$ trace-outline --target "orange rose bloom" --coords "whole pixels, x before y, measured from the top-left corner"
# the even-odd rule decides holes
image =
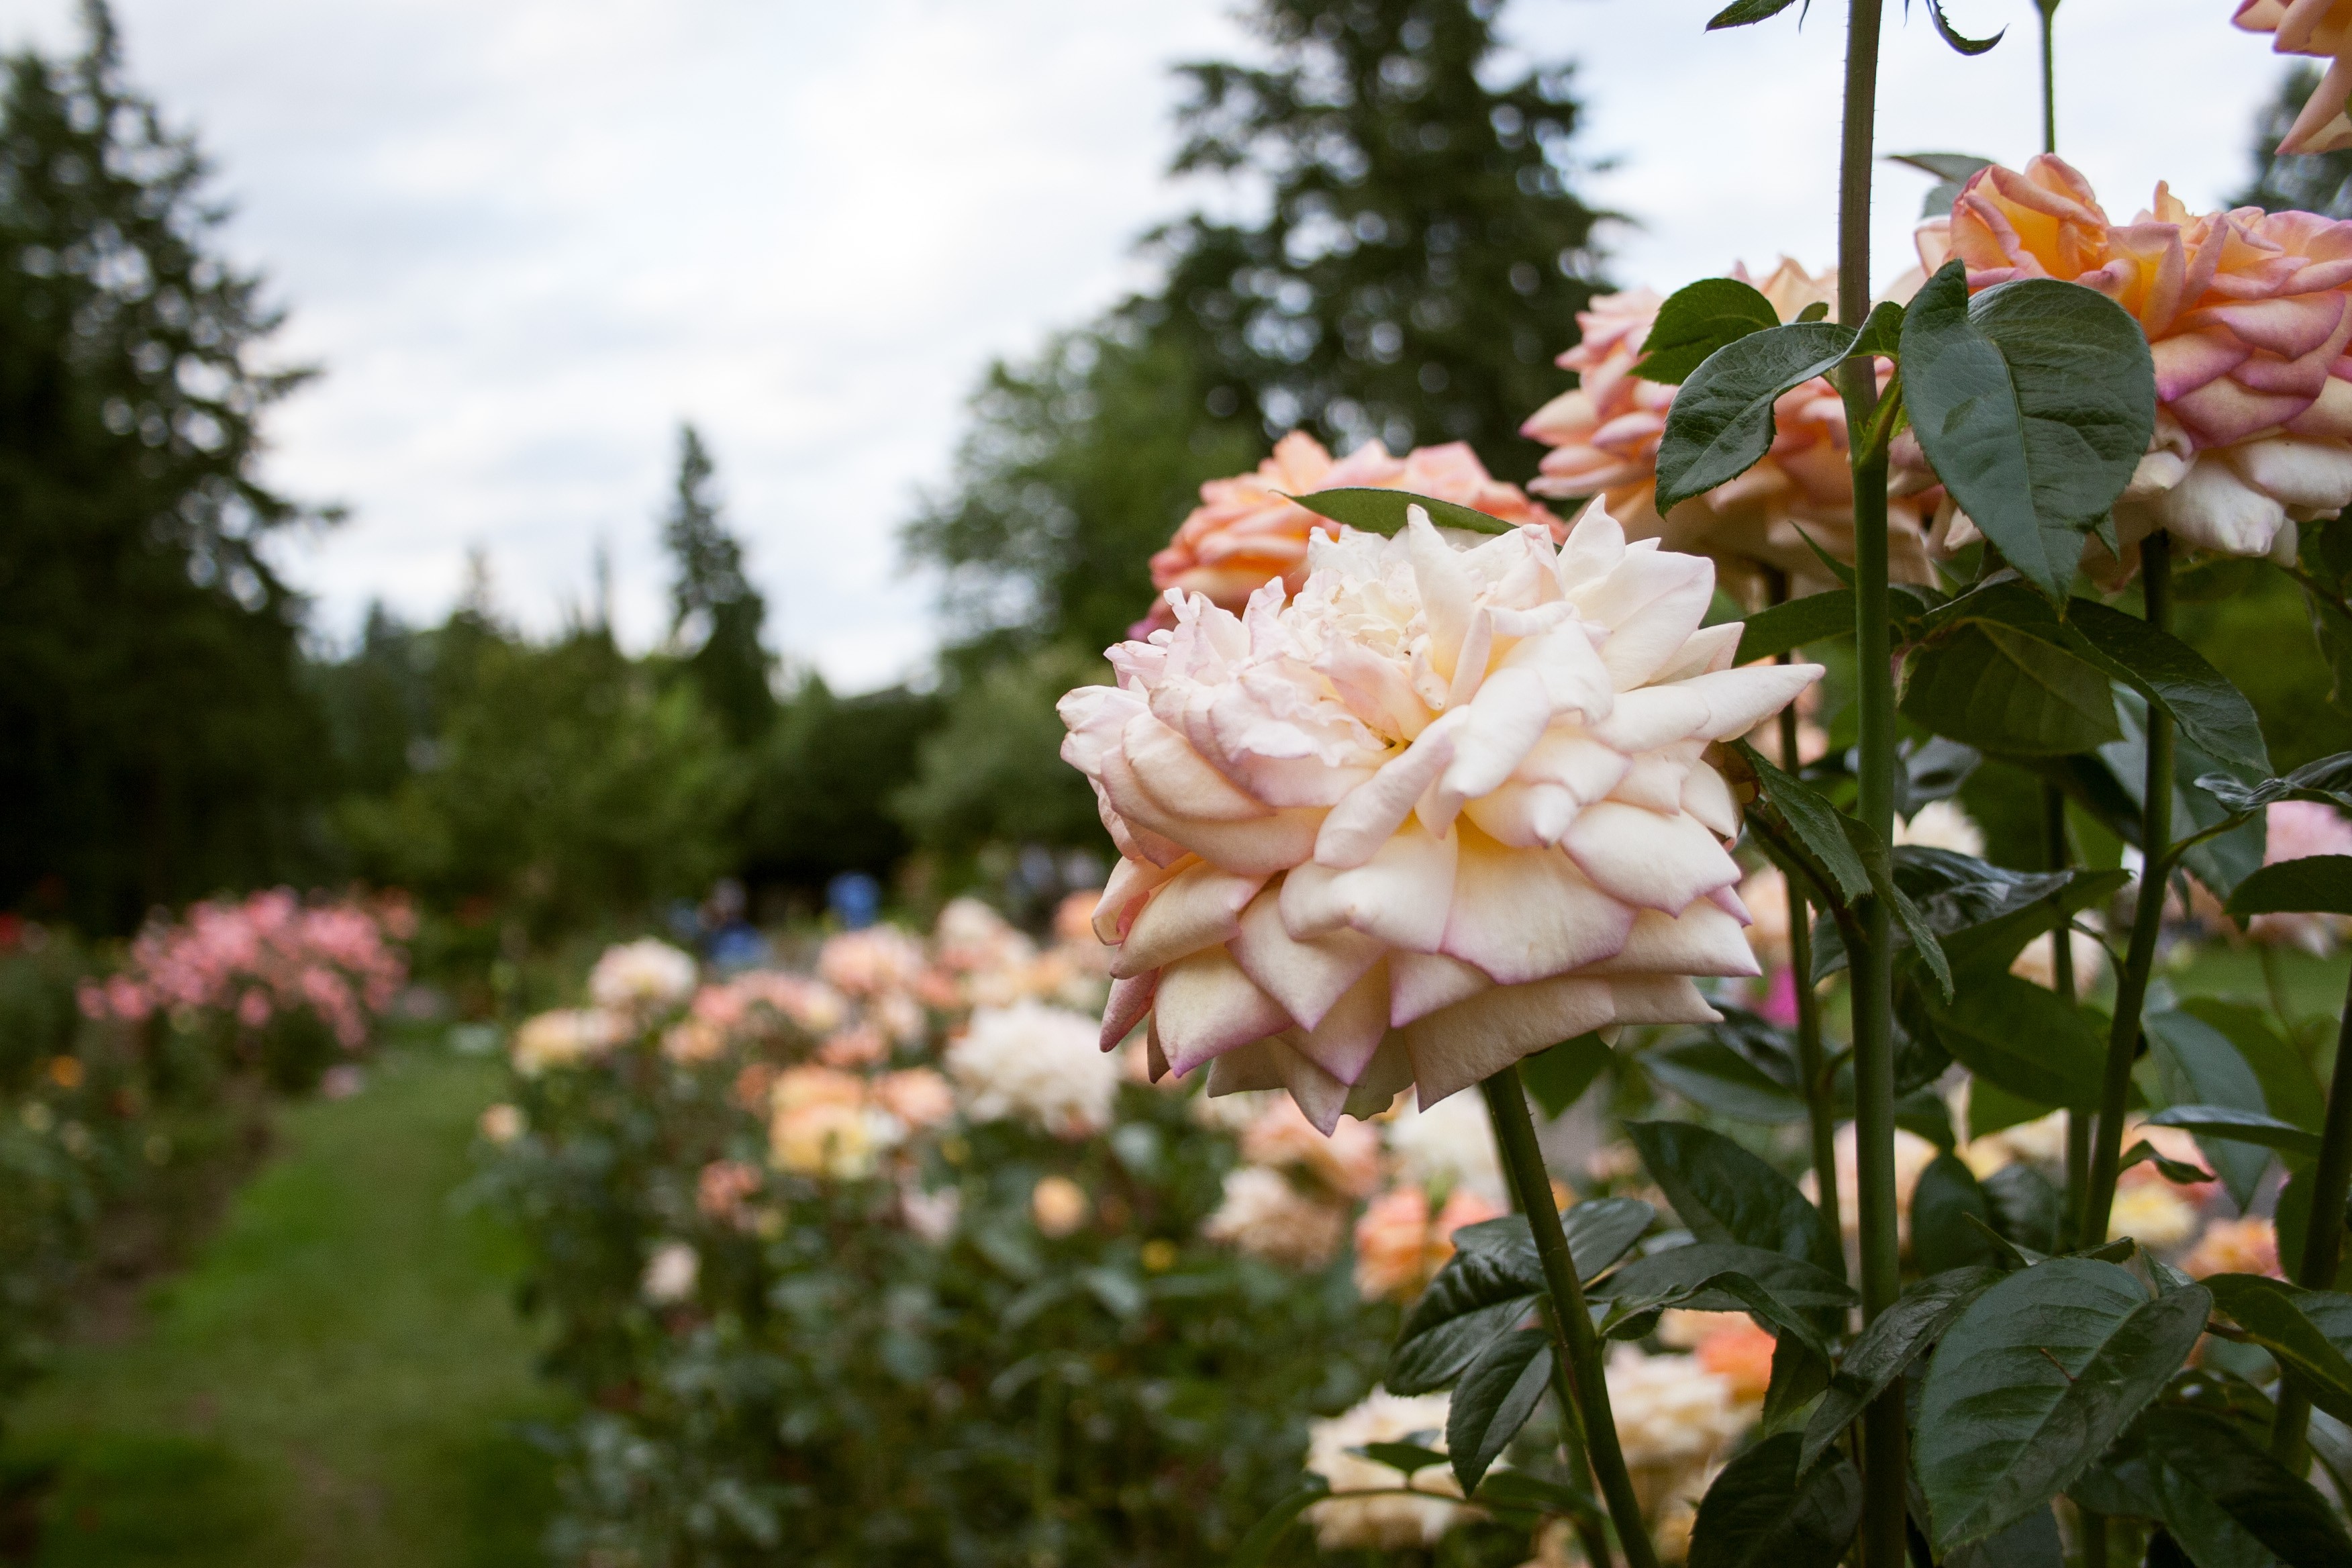
[[[1336,461],[1323,446],[1306,433],[1294,431],[1278,441],[1272,456],[1252,473],[1207,482],[1201,487],[1202,504],[1186,518],[1167,547],[1151,557],[1155,588],[1202,594],[1222,607],[1239,613],[1259,585],[1279,577],[1294,594],[1305,578],[1307,541],[1317,531],[1336,537],[1339,525],[1295,503],[1289,497],[1343,488],[1396,489],[1460,504],[1513,524],[1540,523],[1551,528],[1556,543],[1565,536],[1564,524],[1515,486],[1493,479],[1470,447],[1459,442],[1415,449],[1402,458],[1392,458],[1377,439]],[[1163,597],[1134,637],[1170,624]]]
[[[1805,591],[1834,586],[1804,539],[1805,535],[1843,562],[1853,560],[1852,485],[1843,402],[1827,379],[1815,380],[1783,395],[1775,405],[1776,439],[1768,456],[1747,473],[1660,516],[1654,506],[1656,456],[1676,388],[1632,374],[1664,300],[1645,289],[1596,299],[1579,317],[1584,339],[1557,363],[1580,374],[1580,386],[1553,399],[1527,421],[1522,433],[1550,447],[1531,490],[1551,497],[1602,496],[1631,538],[1662,538],[1667,550],[1710,555],[1733,584],[1756,578],[1760,567],[1786,573]],[[1932,583],[1923,534],[1938,496],[1895,497],[1890,507],[1890,570],[1896,581]],[[1785,323],[1816,302],[1834,306],[1837,276],[1832,268],[1816,276],[1786,258],[1759,287]],[[1754,283],[1744,267],[1734,265],[1731,277]]]
[[[2231,554],[2293,560],[2297,533],[2288,523],[2334,513],[2352,500],[2352,224],[2303,213],[2245,209],[2194,216],[2160,184],[2150,209],[2126,226],[2110,222],[2081,174],[2053,156],[2038,156],[2021,172],[1990,166],[1969,180],[1949,216],[1919,227],[1920,258],[1930,272],[1955,256],[1966,264],[1972,291],[2018,279],[2051,278],[2092,287],[2122,305],[2143,327],[2154,356],[2159,407],[2154,441],[2114,512],[2127,575],[2139,542],[2161,528],[2188,546]],[[2116,577],[2116,565],[2095,542],[2091,564]]]

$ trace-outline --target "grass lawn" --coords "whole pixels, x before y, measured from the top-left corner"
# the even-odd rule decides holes
[[[518,1253],[488,1217],[457,1211],[451,1194],[465,1178],[474,1119],[499,1083],[497,1065],[421,1048],[387,1053],[356,1098],[292,1106],[277,1118],[278,1152],[243,1190],[191,1269],[152,1291],[144,1325],[128,1343],[74,1347],[9,1416],[6,1468],[56,1467],[41,1521],[39,1568],[478,1568],[534,1563],[551,1494],[549,1463],[527,1434],[561,1408],[532,1375],[532,1339],[509,1305]]]

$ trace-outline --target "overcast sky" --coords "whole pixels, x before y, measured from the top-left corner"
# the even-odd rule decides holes
[[[654,531],[683,417],[704,428],[782,649],[852,689],[918,670],[933,641],[929,588],[899,561],[897,529],[948,468],[969,390],[990,356],[1019,353],[1142,281],[1129,251],[1139,231],[1208,195],[1167,184],[1172,63],[1249,47],[1226,0],[117,0],[133,77],[200,134],[237,210],[226,243],[268,272],[290,315],[279,349],[328,373],[272,416],[268,478],[290,494],[348,505],[351,521],[282,553],[330,634],[347,635],[372,597],[425,619],[456,596],[469,545],[488,550],[499,602],[523,625],[547,628],[588,597],[597,542],[612,550],[621,634],[640,647],[665,630],[664,574]],[[1511,0],[1506,32],[1530,54],[1578,59],[1593,199],[1639,222],[1610,232],[1614,278],[1670,287],[1743,259],[1830,259],[1844,5],[1830,0],[1738,33],[1701,31],[1719,0]],[[2229,28],[2230,0],[2074,0],[2061,12],[2061,142],[2119,217],[2138,210],[2158,177],[2200,206],[2243,183],[2250,116],[2282,68],[2262,41]],[[1987,57],[1961,60],[1891,0],[1880,145],[2021,159],[2039,149],[2032,0],[1947,0],[1957,26],[2012,34]],[[1925,178],[1891,165],[1878,178],[1878,275],[1904,267]],[[69,44],[71,0],[0,0],[0,38]]]

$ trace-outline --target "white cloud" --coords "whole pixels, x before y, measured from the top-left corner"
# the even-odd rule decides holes
[[[664,629],[664,572],[654,534],[681,416],[702,425],[784,647],[848,689],[887,681],[919,663],[931,645],[930,591],[899,563],[896,535],[921,485],[944,476],[971,385],[989,355],[1021,352],[1139,281],[1129,242],[1187,199],[1159,178],[1171,146],[1169,64],[1242,47],[1229,1],[877,0],[832,7],[789,0],[387,0],[363,5],[300,0],[117,0],[133,76],[203,136],[240,209],[229,238],[293,310],[282,349],[329,372],[276,415],[269,476],[294,494],[350,502],[354,521],[289,557],[336,628],[377,595],[415,617],[437,615],[457,593],[468,544],[486,545],[509,611],[541,627],[588,597],[595,542],[610,542],[623,634],[641,645]],[[1786,250],[1817,265],[1831,255],[1843,8],[1831,0],[1738,34],[1700,32],[1718,0],[1516,0],[1506,24],[1534,52],[1576,55],[1590,110],[1582,154],[1620,160],[1586,189],[1646,225],[1616,236],[1618,278],[1667,284]],[[2278,71],[2259,41],[2231,32],[2221,0],[2142,0],[2061,12],[2063,145],[2124,210],[2164,174],[2193,202],[2211,202],[2242,178],[2248,116]],[[2018,160],[2038,145],[2030,8],[1950,0],[1962,28],[2017,25],[1991,56],[1962,61],[1890,5],[1883,148],[1960,148]],[[1923,179],[1885,171],[1875,231],[1881,275],[1903,264]],[[69,42],[69,0],[0,0],[0,35]]]

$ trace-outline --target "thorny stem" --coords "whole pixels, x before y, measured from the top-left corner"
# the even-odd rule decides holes
[[[2105,1239],[2117,1176],[2132,1067],[2139,1047],[2143,1006],[2162,920],[2169,862],[2174,779],[2174,734],[2171,718],[2151,702],[2147,709],[2141,851],[2143,858],[2132,933],[2118,981],[2089,1182],[2077,1237],[2093,1246]],[[2171,596],[2169,536],[2159,530],[2142,543],[2142,572],[2147,623],[2160,631],[2168,629]]]
[[[1900,1290],[1894,1142],[1891,910],[1874,898],[1861,910],[1862,939],[1853,963],[1856,1144],[1864,1313],[1871,1321],[1895,1302]],[[1895,735],[1890,638],[1885,450],[1858,442],[1852,450],[1853,479],[1861,816],[1883,852],[1891,838]],[[1841,321],[1859,325],[1868,310],[1871,184],[1883,0],[1850,0],[1840,184],[1839,246]],[[1906,1472],[1904,1394],[1898,1381],[1864,1413],[1862,1446],[1865,1490],[1862,1538],[1864,1568],[1902,1568],[1906,1559]],[[1850,430],[1868,431],[1877,403],[1875,362],[1861,357],[1842,367]]]
[[[1799,1068],[1807,1106],[1819,1209],[1831,1235],[1841,1235],[1840,1198],[1835,1164],[1835,1110],[1831,1076],[1825,1069],[1818,996],[1813,987],[1809,906],[1804,891],[1794,877],[1784,877],[1787,895],[1790,965],[1796,1008],[1796,1032]],[[1801,772],[1799,718],[1794,704],[1783,708],[1777,719],[1781,766],[1794,776]],[[1788,601],[1788,576],[1774,569],[1766,576],[1772,604]],[[1779,663],[1793,662],[1794,651],[1779,656]]]
[[[2298,1282],[2309,1289],[2332,1289],[2341,1260],[2347,1200],[2352,1200],[2352,988],[2348,988],[2341,1020],[2319,1154],[2311,1173],[2311,1204]],[[2273,1453],[2298,1476],[2307,1468],[2305,1441],[2311,1404],[2308,1394],[2291,1378],[2282,1387],[2273,1436]]]
[[[1658,1563],[1620,1445],[1604,1378],[1600,1346],[1550,1188],[1517,1068],[1513,1064],[1482,1083],[1506,1173],[1529,1225],[1550,1299],[1546,1321],[1554,1337],[1557,1360],[1568,1367],[1571,1394],[1584,1430],[1590,1459],[1629,1568],[1658,1568]]]

